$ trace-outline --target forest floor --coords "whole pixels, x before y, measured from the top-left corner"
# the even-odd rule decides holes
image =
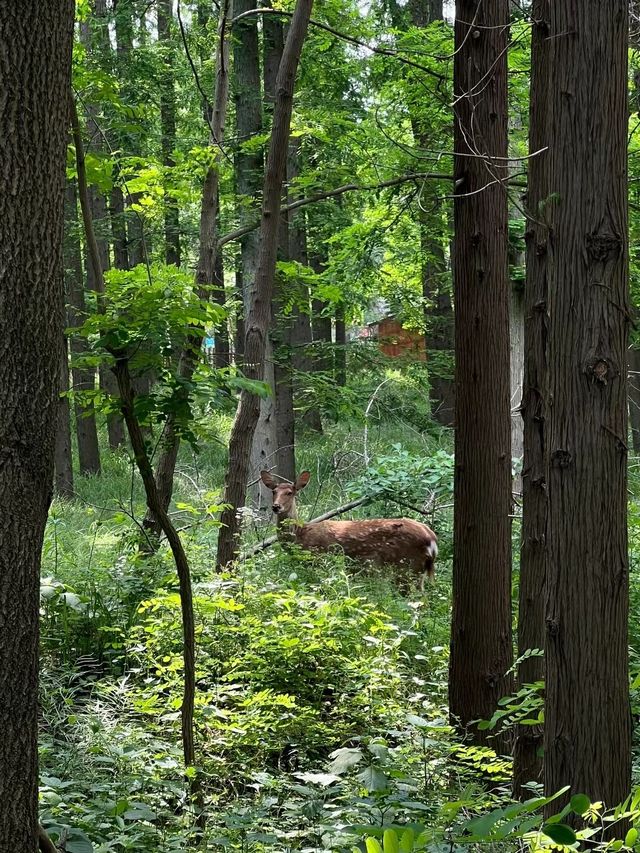
[[[229,419],[220,415],[208,420],[209,439],[200,454],[183,447],[172,510],[188,551],[194,581],[198,647],[196,723],[198,771],[203,782],[206,818],[202,849],[349,850],[364,830],[392,821],[430,827],[434,842],[446,843],[462,821],[509,798],[510,760],[459,742],[448,724],[447,683],[451,580],[452,462],[450,434],[411,417],[387,399],[369,421],[365,441],[363,421],[327,427],[323,436],[302,435],[297,466],[312,471],[313,481],[300,497],[300,515],[306,519],[367,493],[373,500],[350,516],[414,515],[406,506],[424,508],[440,540],[436,582],[422,595],[401,598],[388,571],[368,575],[341,557],[282,552],[278,545],[240,563],[232,575],[215,574],[216,508],[223,480]],[[42,678],[41,807],[44,823],[55,839],[66,833],[69,853],[84,853],[89,838],[97,851],[183,851],[198,831],[184,778],[180,740],[181,628],[175,569],[165,547],[154,558],[140,556],[138,547],[145,502],[126,453],[106,455],[102,477],[78,478],[74,501],[53,503],[46,535],[42,573]],[[246,515],[247,544],[274,533],[267,495],[261,507]],[[632,559],[632,612],[638,613],[639,503],[630,503]],[[632,620],[632,660],[637,670],[638,629]],[[631,489],[640,495],[640,479],[632,468]],[[520,531],[515,519],[514,544]]]

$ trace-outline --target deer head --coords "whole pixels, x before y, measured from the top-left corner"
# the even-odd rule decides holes
[[[261,471],[260,477],[263,484],[272,491],[273,495],[272,508],[277,517],[279,524],[289,519],[295,519],[297,515],[296,510],[296,494],[308,484],[311,476],[310,472],[304,471],[299,475],[294,484],[286,482],[277,482],[273,476],[267,471]]]

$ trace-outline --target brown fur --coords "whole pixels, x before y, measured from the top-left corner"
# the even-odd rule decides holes
[[[406,588],[410,577],[417,581],[422,590],[425,577],[432,579],[434,574],[434,562],[437,555],[437,538],[427,525],[407,518],[393,519],[372,519],[352,521],[325,521],[307,524],[297,523],[296,494],[307,485],[311,474],[303,472],[293,485],[288,483],[278,483],[269,472],[263,471],[261,475],[262,483],[273,492],[273,510],[277,517],[278,534],[280,538],[293,540],[306,550],[317,552],[340,551],[351,558],[378,565],[391,565],[399,568],[398,581]]]

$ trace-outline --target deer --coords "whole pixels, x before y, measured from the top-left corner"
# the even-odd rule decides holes
[[[311,476],[310,471],[303,471],[293,483],[277,481],[269,471],[263,470],[260,475],[261,481],[272,493],[272,510],[276,517],[278,539],[282,544],[295,543],[305,550],[313,552],[338,551],[353,559],[376,565],[391,565],[400,570],[397,580],[402,589],[408,590],[407,574],[417,581],[419,589],[423,593],[425,578],[432,581],[434,574],[434,564],[438,552],[436,535],[426,524],[406,518],[336,521],[330,520],[307,523],[298,522],[295,496],[309,483]]]

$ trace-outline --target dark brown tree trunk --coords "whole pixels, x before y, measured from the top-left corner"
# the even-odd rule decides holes
[[[41,548],[53,484],[55,438],[58,402],[58,377],[63,337],[63,214],[74,11],[73,0],[54,0],[47,4],[29,1],[0,4],[0,63],[2,86],[0,106],[0,386],[0,624],[0,768],[0,850],[16,853],[34,853],[38,845],[38,730],[39,591]]]
[[[69,392],[69,363],[68,342],[65,335],[61,351],[60,368],[60,394],[58,404],[55,457],[55,489],[58,497],[69,498],[74,496],[72,441],[71,436],[70,411],[69,397],[65,395]]]
[[[234,26],[234,91],[238,139],[241,146],[262,131],[262,112],[260,58],[257,17],[249,16]],[[260,190],[263,176],[263,159],[261,150],[243,151],[238,149],[235,156],[235,177],[241,223],[253,219],[253,203]],[[274,396],[261,400],[260,415],[252,445],[249,480],[256,480],[261,468],[273,466],[277,442],[276,433]],[[255,286],[259,247],[259,233],[255,229],[240,240],[241,254],[240,269],[237,281],[242,291],[243,315],[239,320],[237,331],[239,338],[237,352],[244,355],[245,319],[248,315]],[[261,377],[273,389],[273,359],[269,340],[265,376]],[[236,0],[234,7],[235,16],[254,8],[253,0]],[[259,500],[258,487],[249,491],[252,502]],[[269,42],[269,27],[265,31],[265,53]]]
[[[636,456],[640,455],[640,349],[632,345],[628,350],[629,396],[629,418],[630,422],[633,452]]]
[[[80,474],[99,474],[101,470],[98,439],[94,407],[91,399],[83,398],[83,392],[93,392],[95,388],[95,369],[80,364],[86,352],[85,340],[77,334],[72,334],[70,339],[72,366],[72,385],[74,393],[74,409]],[[84,292],[84,286],[75,182],[70,180],[67,184],[65,196],[65,226],[64,251],[66,291],[69,295],[69,326],[76,329],[83,325],[87,317]]]
[[[198,267],[196,273],[196,284],[200,299],[205,300],[211,295],[209,289],[215,280],[217,237],[217,219],[219,207],[219,171],[220,145],[224,138],[229,80],[229,48],[227,34],[231,0],[223,0],[220,7],[216,53],[216,81],[210,145],[214,153],[214,164],[206,171],[201,200]],[[170,413],[166,420],[160,442],[160,452],[155,471],[159,500],[164,512],[168,512],[172,496],[175,468],[179,451],[180,437],[176,429],[176,417]],[[198,363],[203,341],[203,336],[194,336],[180,354],[178,365],[178,372],[181,382],[177,407],[189,397],[188,387]],[[149,536],[148,542],[153,543],[157,541],[162,529],[161,520],[155,516],[151,505],[144,520],[144,526]]]
[[[505,187],[495,181],[506,175],[507,137],[507,50],[508,0],[456,0],[454,80],[455,106],[454,127],[456,197],[454,203],[456,246],[454,263],[456,387],[454,562],[449,698],[452,722],[477,743],[488,743],[487,733],[471,725],[473,720],[490,718],[500,698],[511,692],[511,678],[506,675],[512,663],[511,616],[511,486],[509,320],[509,289],[507,255],[507,200]],[[506,746],[499,737],[490,742],[500,750]]]
[[[332,325],[327,303],[317,298],[312,298],[312,305],[313,364],[314,371],[327,373],[333,371],[332,330]],[[310,265],[316,274],[320,274],[324,271],[325,259],[313,253],[310,257]]]
[[[129,269],[129,260],[126,227],[124,199],[123,193],[120,186],[116,185],[111,189],[109,211],[111,222],[111,232],[114,255],[114,265],[116,269],[125,270]]]
[[[246,324],[245,355],[245,374],[252,379],[258,379],[264,375],[264,360],[269,328],[277,250],[281,194],[286,172],[286,163],[296,74],[312,8],[312,0],[298,0],[290,25],[278,74],[273,120],[263,191],[263,204],[260,234],[260,249],[255,290]],[[222,512],[216,566],[220,570],[232,561],[237,550],[238,521],[237,510],[244,505],[253,437],[260,414],[260,401],[258,396],[243,389],[230,437],[228,470],[226,479],[224,502],[230,506]]]
[[[295,426],[293,392],[293,375],[291,361],[292,327],[293,316],[286,309],[289,298],[289,282],[276,276],[271,314],[269,341],[273,363],[273,380],[276,450],[274,457],[269,459],[266,467],[271,468],[274,464],[279,475],[293,482],[295,478]],[[271,117],[276,98],[277,75],[284,48],[284,27],[282,21],[276,17],[267,16],[263,23],[264,83],[265,112]],[[288,260],[290,256],[289,243],[289,217],[280,213],[277,260]],[[285,169],[288,176],[290,161],[290,145]],[[268,351],[264,363],[270,362]],[[257,472],[250,471],[250,480]]]
[[[168,173],[175,166],[174,153],[176,138],[176,109],[174,79],[172,30],[173,26],[173,0],[158,0],[157,7],[158,42],[161,48],[164,66],[160,84],[160,107],[162,162]],[[165,252],[166,263],[180,266],[181,256],[179,212],[178,205],[168,186],[169,182],[165,179],[164,214]]]
[[[612,808],[626,797],[630,790],[631,736],[628,671],[627,414],[627,346],[629,314],[628,271],[627,176],[628,84],[627,73],[628,3],[624,0],[578,4],[571,0],[556,0],[550,4],[549,68],[549,188],[554,200],[550,207],[550,234],[547,266],[550,322],[548,344],[549,408],[545,440],[548,456],[547,587],[545,619],[546,703],[544,742],[545,790],[553,793],[564,785]]]
[[[523,427],[522,514],[522,539],[520,559],[518,634],[518,655],[522,656],[528,649],[544,649],[545,540],[547,507],[544,443],[547,391],[547,364],[548,300],[546,268],[548,245],[548,230],[543,202],[548,196],[548,151],[529,159],[527,203],[528,218],[526,238],[527,247],[524,304],[524,366],[522,408]],[[545,147],[548,134],[548,102],[549,0],[535,0],[532,10],[531,84],[529,126],[529,150],[533,153]],[[513,781],[514,796],[526,799],[531,793],[522,787],[527,782],[542,780],[542,726],[520,726],[516,731],[514,750]],[[521,685],[544,680],[544,666],[542,657],[532,656],[521,662],[518,669],[518,680]]]

